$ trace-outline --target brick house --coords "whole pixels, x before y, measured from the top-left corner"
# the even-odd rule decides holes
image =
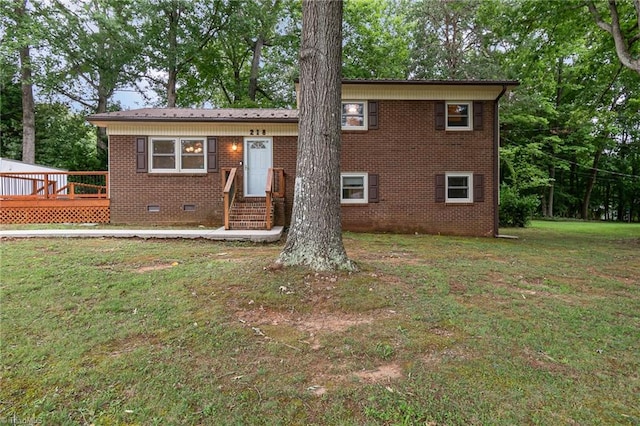
[[[342,86],[342,124],[341,195],[343,230],[409,232],[478,236],[495,236],[498,232],[498,148],[499,144],[498,103],[503,94],[519,84],[513,81],[344,80]],[[225,224],[229,229],[265,227],[265,221],[286,227],[291,214],[296,164],[298,111],[283,109],[145,109],[96,114],[87,118],[92,124],[108,128],[111,223],[150,224]],[[266,215],[265,199],[271,197],[268,187],[273,189],[273,207]]]

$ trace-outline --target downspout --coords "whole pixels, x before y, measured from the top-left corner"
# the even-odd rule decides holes
[[[493,199],[494,221],[494,237],[498,237],[499,233],[499,185],[500,181],[499,170],[499,147],[500,143],[499,124],[499,101],[506,92],[508,86],[503,84],[501,92],[494,101],[493,122],[493,133],[494,137],[493,146]]]

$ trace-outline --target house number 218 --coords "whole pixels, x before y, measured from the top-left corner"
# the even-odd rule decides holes
[[[250,131],[250,135],[266,135],[266,131],[265,129],[259,130],[261,129],[251,129]]]

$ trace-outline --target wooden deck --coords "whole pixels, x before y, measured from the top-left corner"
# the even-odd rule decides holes
[[[108,223],[110,219],[110,204],[107,172],[72,172],[38,173],[14,172],[10,173],[0,173],[0,224],[55,223]]]

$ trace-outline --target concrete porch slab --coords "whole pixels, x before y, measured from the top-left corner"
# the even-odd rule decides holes
[[[0,238],[120,238],[141,238],[146,239],[153,238],[174,239],[179,238],[192,239],[201,238],[213,240],[230,241],[273,242],[278,241],[283,235],[283,226],[277,226],[269,230],[226,230],[222,227],[215,229],[99,229],[55,229],[33,230],[0,230]]]

